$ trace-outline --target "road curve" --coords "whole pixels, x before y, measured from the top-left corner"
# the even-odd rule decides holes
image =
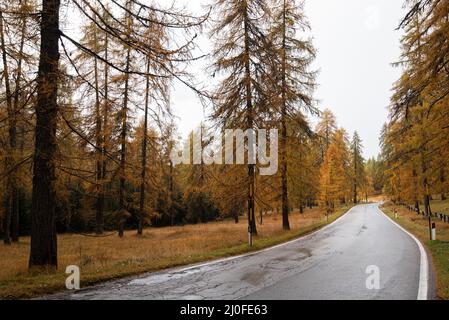
[[[393,300],[416,300],[419,294],[421,299],[427,298],[427,265],[424,269],[422,264],[428,262],[425,253],[415,239],[402,230],[381,212],[376,204],[357,206],[331,225],[313,234],[280,246],[256,253],[195,266],[147,274],[137,278],[114,281],[73,293],[63,293],[46,298],[53,299],[189,299],[231,300],[235,299],[300,300],[359,300],[370,299]],[[368,266],[376,266],[380,272],[380,289],[367,289]]]

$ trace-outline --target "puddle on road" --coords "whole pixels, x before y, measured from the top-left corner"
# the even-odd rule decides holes
[[[296,251],[303,254],[305,254],[308,258],[312,257],[312,251],[309,249],[305,248],[301,248]]]
[[[212,266],[200,266],[195,268],[184,270],[174,271],[167,273],[154,274],[147,277],[142,278],[133,280],[128,283],[129,286],[145,286],[158,284],[167,282],[173,280],[178,280],[182,278],[188,277],[200,273],[205,273],[212,270],[217,269]]]
[[[241,277],[241,280],[246,282],[254,286],[256,286],[260,284],[264,279],[265,273],[263,272],[249,272],[251,273],[247,273]]]

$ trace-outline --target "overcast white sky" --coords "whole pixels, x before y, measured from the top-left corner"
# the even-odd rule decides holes
[[[403,0],[306,0],[306,13],[311,24],[314,44],[318,51],[318,55],[314,65],[320,72],[317,81],[319,85],[315,98],[319,100],[321,109],[328,108],[334,112],[340,126],[344,127],[351,135],[355,129],[360,133],[365,145],[365,157],[377,156],[379,152],[379,134],[383,124],[387,119],[387,110],[393,82],[399,77],[400,72],[390,65],[398,59],[400,52],[399,42],[400,32],[395,30],[403,14]],[[176,84],[172,94],[172,105],[178,118],[179,132],[184,136],[199,124],[205,115],[202,106],[194,95],[188,89]],[[176,3],[184,3],[191,12],[202,12],[200,5],[210,3],[210,0],[177,0]],[[208,53],[210,44],[207,38],[201,40],[201,47],[204,53]]]
[[[401,71],[392,67],[391,63],[397,61],[400,53],[400,32],[395,30],[404,14],[403,5],[404,0],[305,0],[305,10],[312,28],[313,41],[318,53],[313,68],[320,71],[317,80],[319,86],[314,97],[318,100],[320,110],[331,109],[337,117],[339,126],[344,127],[351,136],[356,129],[364,141],[366,159],[379,153],[379,136],[382,126],[387,120],[387,108],[391,94],[392,85],[399,77]],[[197,127],[207,114],[198,99],[191,90],[179,83],[175,83],[172,92],[171,101],[176,117],[180,136],[186,137],[190,131]],[[206,12],[205,6],[214,0],[174,0],[176,5],[185,6],[188,11],[198,15]],[[210,63],[206,58],[202,61],[195,62],[192,68],[198,78],[210,80],[203,70]],[[200,54],[209,54],[212,44],[206,34],[199,38]],[[69,24],[71,32],[79,34],[79,17],[72,16]],[[166,6],[168,0],[155,0]],[[70,16],[70,9],[66,14]]]

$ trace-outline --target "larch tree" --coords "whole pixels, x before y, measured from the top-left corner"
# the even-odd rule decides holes
[[[335,116],[330,109],[325,109],[321,114],[320,121],[317,125],[315,129],[316,132],[319,137],[321,146],[321,157],[322,157],[321,161],[323,161],[329,147],[332,142],[335,133],[337,129],[337,124]]]
[[[121,125],[120,134],[120,156],[119,175],[120,179],[119,186],[118,234],[120,238],[124,236],[125,226],[126,219],[129,215],[126,202],[126,186],[127,148],[128,130],[129,128],[128,123],[130,99],[130,79],[131,57],[131,47],[125,44],[124,49],[125,54],[124,71],[124,82],[122,107],[120,111],[120,121]],[[133,9],[131,1],[126,1],[126,7],[123,25],[125,25],[125,36],[129,38],[133,28]]]
[[[43,0],[40,27],[40,35],[41,39],[39,68],[37,80],[38,85],[37,93],[35,143],[33,178],[31,243],[30,258],[29,263],[30,267],[39,266],[57,266],[57,239],[55,221],[56,217],[55,194],[56,196],[55,183],[56,179],[55,172],[55,161],[57,149],[56,130],[59,109],[58,102],[59,50],[59,18],[60,0]]]
[[[83,28],[83,36],[79,43],[90,48],[96,54],[94,55],[80,50],[74,60],[70,60],[77,71],[80,84],[79,89],[86,88],[79,104],[86,105],[91,105],[90,117],[85,121],[91,123],[91,128],[88,133],[89,139],[94,142],[94,148],[93,152],[95,160],[93,165],[95,173],[95,198],[92,205],[95,211],[95,228],[98,235],[103,234],[104,230],[105,185],[106,172],[105,171],[105,140],[108,134],[106,131],[107,119],[110,115],[105,113],[105,109],[109,109],[109,83],[108,66],[100,61],[97,56],[104,56],[107,60],[109,52],[107,34],[98,27],[96,18],[94,16],[93,22],[89,20]],[[106,15],[102,18],[107,19]]]
[[[147,169],[148,146],[152,141],[148,138],[149,130],[149,125],[150,117],[155,120],[157,126],[161,126],[160,121],[161,115],[167,114],[171,117],[171,112],[169,106],[169,79],[161,77],[150,77],[149,73],[157,73],[162,71],[158,64],[153,62],[151,57],[146,57],[145,62],[146,66],[145,89],[144,114],[141,153],[141,173],[140,188],[139,207],[138,230],[138,235],[142,235],[145,218],[147,216],[145,212],[147,207],[146,200]],[[164,26],[154,24],[145,30],[149,45],[159,51],[163,51],[164,43],[168,41]],[[150,109],[151,102],[154,108]]]
[[[29,120],[32,116],[32,105],[36,86],[33,72],[36,72],[37,68],[35,47],[37,42],[36,23],[32,16],[36,6],[35,2],[31,0],[20,1],[16,0],[9,0],[0,6],[0,57],[2,90],[0,92],[1,105],[5,107],[2,116],[1,123],[5,125],[5,136],[2,140],[4,164],[5,188],[3,203],[5,204],[5,218],[4,237],[5,243],[18,242],[21,231],[19,216],[23,211],[23,203],[25,191],[29,185],[28,176],[25,171],[25,165],[30,162],[31,157],[27,156],[29,144],[26,137],[31,125]]]
[[[349,153],[347,140],[345,131],[341,129],[336,131],[335,136],[329,147],[321,169],[321,177],[320,186],[321,194],[320,199],[328,214],[334,211],[337,205],[341,203],[345,203],[350,196],[351,184],[350,156]]]
[[[0,44],[2,72],[1,80],[5,90],[1,92],[2,101],[6,108],[7,138],[5,160],[5,172],[7,176],[5,190],[5,235],[4,240],[6,244],[19,241],[19,216],[21,193],[21,182],[23,153],[23,138],[25,109],[29,105],[25,102],[28,97],[26,85],[33,82],[27,74],[29,70],[35,66],[34,59],[28,54],[32,53],[24,47],[26,43],[35,44],[30,40],[35,34],[32,25],[30,14],[34,9],[35,5],[33,1],[29,0],[23,1],[12,0],[4,3],[0,8]]]
[[[11,170],[14,164],[14,159],[11,159],[11,155],[14,151],[16,142],[15,143],[16,135],[15,114],[12,101],[13,98],[10,80],[9,70],[8,55],[6,49],[6,45],[3,14],[0,10],[0,43],[2,55],[3,72],[3,76],[5,83],[5,95],[7,114],[9,121],[9,138],[7,154],[5,158],[5,172]],[[14,193],[15,185],[14,173],[12,171],[8,176],[6,187],[5,227],[4,243],[10,246],[11,242],[10,231],[11,233],[11,221],[12,213],[15,209]]]
[[[371,182],[370,185],[371,190],[370,195],[373,194],[378,195],[382,193],[385,182],[385,178],[384,174],[385,170],[385,159],[383,158],[382,153],[376,158],[374,157],[367,160],[365,168],[366,168],[366,173],[369,181]]]
[[[278,108],[281,132],[280,137],[280,171],[283,225],[284,230],[290,230],[289,217],[290,208],[289,204],[287,146],[288,141],[287,122],[295,119],[298,112],[309,112],[313,114],[318,113],[313,104],[313,92],[315,85],[315,73],[310,71],[310,66],[315,56],[315,51],[310,39],[301,34],[311,29],[303,12],[303,1],[287,0],[282,0],[275,3],[273,23],[270,38],[276,49],[277,59],[275,69],[279,65],[278,73],[275,79],[273,104]],[[304,121],[299,121],[298,126],[308,124]]]
[[[353,199],[355,205],[359,202],[358,195],[364,186],[366,182],[365,161],[363,157],[363,148],[362,141],[357,131],[355,131],[350,145],[351,161],[352,175],[351,173],[353,184],[352,182]]]
[[[299,118],[294,121],[289,121],[288,126],[291,133],[288,139],[289,142],[287,147],[288,153],[287,159],[289,166],[288,182],[290,186],[292,199],[292,203],[297,206],[301,214],[304,213],[304,209],[307,207],[311,208],[313,204],[317,199],[319,191],[319,170],[320,152],[316,137],[312,130],[305,130],[303,126],[307,124],[305,121],[302,126],[298,127],[297,123],[302,118]]]
[[[213,56],[214,62],[213,66],[214,74],[223,78],[216,92],[212,117],[223,129],[236,128],[247,130],[253,130],[264,123],[265,119],[274,113],[268,102],[269,94],[263,81],[270,77],[270,60],[273,56],[273,48],[267,40],[267,30],[266,22],[271,16],[268,2],[263,0],[216,0],[213,6],[219,16],[219,21],[214,25],[211,34],[216,40]],[[255,195],[256,165],[248,161],[247,182],[247,204],[250,244],[252,244],[252,235],[255,231]],[[256,143],[248,138],[247,150],[256,150]]]

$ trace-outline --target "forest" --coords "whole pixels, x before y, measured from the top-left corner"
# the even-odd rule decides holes
[[[4,0],[0,6],[0,128],[1,184],[0,232],[6,246],[18,246],[23,238],[30,238],[29,267],[58,267],[58,237],[62,234],[76,234],[88,237],[122,237],[130,231],[142,236],[145,229],[231,220],[238,224],[247,219],[250,233],[257,235],[257,218],[275,212],[281,215],[278,228],[288,232],[292,214],[304,214],[307,208],[319,208],[323,217],[331,215],[342,206],[369,200],[370,196],[384,194],[399,202],[408,201],[430,213],[432,198],[445,199],[448,188],[447,170],[449,117],[448,106],[449,2],[436,0],[407,1],[408,12],[398,27],[404,31],[401,60],[394,64],[404,72],[393,89],[389,120],[381,133],[382,151],[378,158],[364,159],[363,141],[357,132],[350,133],[339,126],[330,106],[322,107],[314,96],[317,72],[312,67],[316,54],[302,0],[215,0],[198,16],[177,5],[135,0]],[[184,86],[199,98],[209,118],[192,131],[204,137],[231,129],[275,128],[279,130],[279,171],[273,176],[258,175],[260,164],[236,165],[174,165],[170,155],[190,137],[179,139],[170,99],[175,84]],[[213,51],[198,55],[198,35],[205,35],[211,43]],[[189,70],[201,60],[207,61],[208,66],[201,76]],[[205,137],[202,145],[214,150]]]
[[[431,199],[446,200],[448,188],[448,151],[449,107],[448,103],[449,89],[449,68],[448,64],[449,46],[449,23],[448,19],[449,5],[448,1],[410,1],[411,9],[399,26],[404,29],[405,34],[402,40],[402,54],[397,66],[403,70],[403,74],[394,86],[390,112],[390,121],[384,127],[381,134],[382,156],[385,162],[385,192],[397,203],[408,203],[427,216],[432,215]]]
[[[216,1],[199,17],[175,6],[147,5],[136,0],[112,1],[7,0],[0,8],[1,64],[1,154],[3,159],[1,192],[2,204],[0,229],[5,245],[13,245],[25,236],[31,236],[29,267],[57,265],[57,235],[65,233],[123,236],[125,230],[135,230],[140,236],[145,228],[203,223],[231,218],[238,224],[240,217],[247,217],[253,234],[257,234],[255,213],[280,212],[283,218],[279,227],[288,230],[291,211],[297,208],[302,214],[306,207],[322,206],[326,214],[332,214],[340,204],[356,203],[381,189],[379,160],[363,160],[362,140],[356,131],[351,137],[343,128],[339,128],[335,117],[329,109],[320,111],[314,94],[316,73],[310,66],[316,53],[309,34],[310,28],[301,1]],[[169,155],[184,142],[179,140],[170,101],[174,81],[180,83],[196,94],[209,114],[209,120],[196,129],[201,136],[227,129],[278,128],[280,133],[279,170],[275,176],[258,176],[259,165],[174,165]],[[207,59],[210,85],[206,85],[187,69],[199,59]],[[206,56],[195,56],[197,34],[208,34],[214,50]],[[71,19],[58,14],[64,9],[82,16],[77,36],[69,34]],[[314,128],[311,118],[319,118]]]

